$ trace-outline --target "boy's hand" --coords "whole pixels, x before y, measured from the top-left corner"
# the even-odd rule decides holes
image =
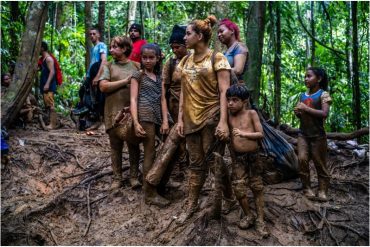
[[[221,141],[227,141],[229,137],[229,129],[227,124],[219,123],[216,129],[215,134]]]
[[[233,128],[232,133],[235,137],[244,137],[242,135],[242,131],[241,130],[237,128]]]

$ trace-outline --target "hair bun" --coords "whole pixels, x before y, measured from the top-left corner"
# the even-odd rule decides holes
[[[217,18],[213,15],[211,15],[207,17],[204,21],[212,27],[217,23]]]

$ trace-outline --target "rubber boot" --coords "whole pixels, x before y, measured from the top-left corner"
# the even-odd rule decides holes
[[[156,190],[156,187],[145,181],[144,182],[144,189],[145,203],[149,205],[155,205],[161,207],[165,207],[169,205],[170,203],[170,201],[159,195]]]
[[[113,180],[110,188],[112,191],[121,188],[123,186],[122,179],[122,167],[120,163],[119,162],[112,162],[113,178]],[[112,159],[112,161],[116,160],[114,159]]]
[[[57,127],[57,114],[54,109],[50,109],[50,124],[47,126],[45,126],[49,129],[56,129]]]
[[[194,171],[190,170],[189,173],[189,194],[187,200],[187,201],[184,212],[181,213],[176,221],[177,224],[182,224],[187,220],[192,217],[195,212],[197,211],[198,207],[198,202],[200,194],[201,189],[203,185],[205,179],[204,172],[200,171]]]
[[[233,199],[225,198],[224,196],[223,200],[222,213],[226,215],[230,213],[234,208],[237,202],[235,199]]]
[[[327,193],[329,184],[329,180],[324,178],[319,178],[319,188],[317,198],[317,200],[324,202],[328,201]]]
[[[128,145],[129,153],[130,173],[130,184],[132,189],[135,189],[141,187],[142,185],[139,180],[139,168],[140,150],[138,146],[130,145]]]
[[[253,191],[253,192],[255,199],[256,210],[257,214],[256,227],[256,231],[264,238],[268,236],[269,234],[269,233],[266,228],[264,220],[264,204],[263,191],[256,191],[258,192]]]
[[[215,184],[213,194],[213,202],[209,210],[207,210],[207,214],[210,220],[211,219],[215,219],[217,220],[221,218],[222,202],[222,196],[223,188],[226,186],[223,186],[223,177],[221,171],[222,160],[222,156],[219,154],[215,152],[214,155],[214,168]]]
[[[238,226],[241,229],[247,229],[253,225],[255,220],[255,218],[251,212],[250,211],[248,200],[248,199],[246,196],[240,199],[239,198],[239,203],[245,215],[245,216],[240,222]]]
[[[302,184],[302,185],[304,196],[308,198],[308,199],[312,199],[315,198],[315,195],[312,190],[310,184],[310,176],[308,175],[309,176],[301,174],[300,173],[300,177]]]

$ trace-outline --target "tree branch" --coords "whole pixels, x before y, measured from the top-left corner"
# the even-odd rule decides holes
[[[334,53],[337,57],[345,61],[346,61],[346,58],[341,55],[345,55],[345,53],[344,53],[326,45],[321,41],[314,37],[305,26],[300,15],[300,11],[299,7],[298,2],[296,4],[297,8],[297,12],[298,20],[305,32],[313,39],[319,44],[324,47],[328,49]]]

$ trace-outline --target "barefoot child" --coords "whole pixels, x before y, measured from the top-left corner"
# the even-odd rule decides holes
[[[299,162],[300,176],[303,186],[305,196],[310,199],[314,199],[315,195],[311,189],[310,182],[310,177],[309,162],[312,158],[318,175],[319,188],[317,198],[319,201],[328,201],[327,192],[330,180],[330,176],[326,166],[327,144],[326,134],[324,128],[324,122],[327,116],[328,116],[330,104],[332,100],[328,93],[323,90],[327,90],[328,80],[325,70],[312,67],[307,69],[305,77],[305,84],[308,89],[307,93],[302,93],[298,103],[294,110],[295,114],[300,118],[300,133],[298,139],[298,158]]]
[[[231,136],[230,149],[232,160],[232,184],[235,195],[238,200],[241,207],[246,216],[240,221],[239,226],[242,229],[247,229],[254,223],[255,219],[249,208],[247,194],[247,186],[250,187],[254,195],[257,214],[256,229],[263,237],[267,237],[269,234],[265,226],[264,219],[264,213],[263,184],[261,174],[263,170],[259,161],[259,142],[263,137],[263,130],[257,112],[250,108],[249,93],[245,85],[234,84],[226,92],[229,114],[229,127],[231,131]]]
[[[155,154],[155,140],[156,130],[158,130],[162,123],[161,108],[161,68],[160,64],[161,60],[161,51],[158,45],[154,44],[146,44],[141,49],[141,66],[143,70],[136,72],[132,75],[130,92],[131,94],[131,103],[130,108],[136,136],[142,138],[144,148],[143,177],[146,177],[154,162]],[[157,192],[157,188],[143,179],[143,185],[145,201],[146,204],[153,204],[161,207],[166,206],[170,203],[168,200],[160,196]]]

